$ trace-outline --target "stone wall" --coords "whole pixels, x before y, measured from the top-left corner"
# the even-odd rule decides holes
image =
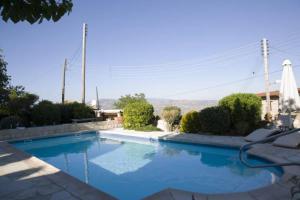
[[[15,140],[24,139],[28,139],[41,137],[54,136],[67,134],[72,132],[85,131],[100,130],[121,127],[121,124],[120,124],[115,121],[101,121],[99,122],[77,123],[47,126],[35,127],[14,129],[10,129],[0,130],[0,141]]]
[[[278,116],[279,112],[278,113],[279,107],[279,100],[277,99],[271,99],[271,112],[270,110],[273,119],[274,119]],[[261,119],[265,119],[264,118],[266,114],[267,105],[266,100],[262,100],[262,112]]]

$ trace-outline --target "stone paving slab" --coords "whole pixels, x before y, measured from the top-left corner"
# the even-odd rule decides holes
[[[7,187],[0,187],[0,199],[87,199],[115,199],[115,198],[88,185],[71,176],[27,153],[18,150],[5,142],[0,142],[0,186],[4,185]],[[262,188],[247,192],[239,193],[210,195],[190,192],[169,188],[144,198],[150,200],[188,200],[241,200],[286,200],[290,199],[290,188],[295,185],[290,181],[294,175],[300,176],[300,167],[295,166],[283,167],[284,173],[279,182]],[[228,146],[237,148],[246,143],[243,137],[217,136],[156,132],[144,132],[124,131],[121,129],[112,129],[114,130],[99,131],[99,133],[103,132],[146,138],[151,138],[181,142],[220,146]],[[274,162],[300,161],[300,149],[288,149],[274,146],[270,144],[265,144],[261,145],[257,145],[248,152]]]
[[[247,192],[227,194],[222,194],[210,195],[200,194],[209,200],[252,200],[287,200],[291,199],[290,188],[295,185],[291,181],[292,177],[296,176],[300,176],[300,166],[289,166],[283,168],[284,173],[279,182],[265,187]],[[162,139],[182,142],[186,142],[198,144],[204,144],[220,146],[224,146],[239,147],[247,143],[243,137],[217,136],[213,136],[190,134],[179,134],[175,135],[169,135],[160,139]],[[272,144],[258,144],[248,152],[253,155],[258,156],[273,162],[300,162],[300,149],[290,149],[273,146]],[[189,197],[184,198],[193,200],[195,194],[190,193]],[[169,193],[176,195],[173,191],[173,189],[169,189]]]
[[[50,165],[40,160],[39,159],[24,152],[20,151],[9,144],[5,142],[0,142],[0,199],[13,200],[41,199],[58,200],[94,200],[98,199],[105,200],[111,200],[115,199],[114,197],[88,185]]]
[[[293,176],[300,176],[300,166],[289,166],[287,167],[283,167],[284,173],[279,182],[271,185],[248,192],[225,194],[221,194],[211,195],[188,192],[170,188],[161,191],[145,198],[147,200],[158,200],[162,199],[171,200],[193,200],[197,199],[202,200],[287,200],[291,199],[290,190],[294,184],[290,182]],[[210,135],[188,134],[171,133],[161,132],[148,132],[148,133],[132,131],[125,131],[121,129],[112,129],[114,130],[99,131],[104,132],[115,134],[147,138],[153,138],[172,141],[199,144],[219,146],[238,148],[247,143],[243,137],[227,136],[214,136]],[[300,162],[300,149],[291,149],[273,146],[272,144],[258,144],[249,151],[250,154],[261,157],[273,162]]]

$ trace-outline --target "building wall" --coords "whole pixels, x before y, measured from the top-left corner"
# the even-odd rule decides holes
[[[279,105],[279,100],[277,99],[271,99],[271,112],[273,119],[278,116],[279,112],[278,113]],[[267,106],[266,100],[262,100],[262,118],[263,120],[265,116],[267,111],[267,107],[266,104]]]

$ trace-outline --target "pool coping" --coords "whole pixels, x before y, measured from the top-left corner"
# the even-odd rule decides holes
[[[66,173],[52,165],[38,158],[18,149],[12,145],[5,141],[0,141],[0,156],[5,151],[4,157],[7,155],[12,155],[14,160],[10,160],[10,164],[13,163],[13,169],[4,169],[0,174],[2,178],[4,172],[11,174],[15,173],[14,168],[18,167],[18,165],[23,169],[32,169],[39,168],[40,170],[31,174],[25,173],[25,176],[15,182],[22,180],[27,180],[27,178],[29,183],[31,179],[37,179],[39,183],[45,181],[50,183],[46,185],[54,185],[57,189],[52,193],[50,186],[50,192],[46,192],[44,187],[41,193],[39,189],[31,190],[34,188],[29,188],[25,187],[25,190],[28,190],[40,195],[45,193],[45,196],[39,196],[40,199],[48,198],[55,199],[83,199],[81,200],[90,199],[94,199],[115,200],[116,198],[92,186],[87,184],[76,178]],[[0,191],[0,198],[10,199],[12,194],[8,193],[3,195]],[[24,192],[28,196],[28,192],[17,189],[13,194],[16,192],[20,193]],[[1,164],[0,169],[4,166]],[[23,199],[21,196],[17,198]],[[7,182],[9,180],[4,180]]]
[[[300,175],[300,167],[283,167],[283,174],[279,181],[273,184],[257,189],[246,192],[219,194],[211,194],[195,193],[171,188],[167,188],[163,190],[144,198],[148,200],[157,199],[172,200],[176,199],[211,200],[217,199],[232,200],[236,199],[255,200],[275,200],[290,199],[290,189],[293,185],[291,178],[295,175]],[[31,167],[42,166],[43,168],[40,173],[40,175],[45,175],[54,174],[54,178],[50,177],[50,181],[57,185],[61,186],[64,191],[70,194],[77,199],[87,199],[87,192],[80,192],[81,190],[86,191],[91,194],[88,199],[115,199],[114,197],[94,187],[83,182],[78,179],[35,157],[17,149],[4,140],[0,144],[0,150],[13,154],[20,159],[26,159],[25,163]],[[155,139],[179,142],[226,147],[232,147],[236,148],[245,143],[242,137],[218,136],[213,136],[189,134],[166,133],[162,132],[154,132],[146,134],[140,134],[140,132],[123,132],[120,134],[127,136],[132,136],[149,139]],[[297,155],[300,151],[300,150],[290,150],[285,148],[275,147],[271,145],[260,145],[250,150],[249,154],[274,162],[291,161],[286,158],[298,158]],[[107,133],[119,135],[121,130],[122,129],[100,130],[98,133]],[[63,136],[72,135],[80,132],[72,132],[61,135]],[[49,138],[48,137],[30,138],[34,139]],[[280,154],[275,155],[274,154],[279,152]],[[0,165],[0,169],[4,166]]]
[[[245,192],[214,194],[195,193],[171,188],[167,188],[163,190],[144,198],[148,200],[158,200],[160,199],[167,200],[181,199],[213,200],[217,199],[228,200],[278,200],[290,199],[290,189],[293,185],[291,179],[296,175],[300,176],[300,167],[294,166],[287,167],[282,167],[283,173],[279,181],[270,185],[249,191]],[[247,143],[243,137],[227,136],[217,136],[207,135],[189,134],[167,133],[160,133],[154,132],[151,136],[132,131],[122,132],[122,129],[113,129],[111,130],[104,130],[98,132],[113,134],[131,136],[149,139],[156,139],[161,140],[195,144],[206,145],[221,147],[225,147],[238,148],[242,145]],[[285,156],[289,157],[289,152],[293,151],[293,155],[300,153],[299,148],[298,150],[276,147],[269,144],[264,144],[262,145],[258,145],[251,149],[250,148],[249,154],[275,163],[291,161],[283,158]],[[273,154],[283,149],[285,153],[281,156],[277,156]],[[299,158],[298,163],[300,160],[300,156]]]

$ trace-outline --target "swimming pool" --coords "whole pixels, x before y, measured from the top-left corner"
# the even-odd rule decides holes
[[[84,134],[33,140],[13,142],[14,146],[31,154],[53,165],[71,175],[93,186],[114,196],[119,199],[129,200],[140,199],[149,195],[167,188],[174,188],[188,191],[206,193],[219,193],[242,192],[247,191],[268,185],[277,181],[282,173],[281,168],[257,169],[250,169],[241,164],[238,158],[238,150],[231,148],[225,148],[210,146],[141,139],[130,137],[119,136],[115,134],[105,134],[94,132],[90,132]],[[253,164],[265,163],[267,162],[257,158],[251,157],[249,161]]]

